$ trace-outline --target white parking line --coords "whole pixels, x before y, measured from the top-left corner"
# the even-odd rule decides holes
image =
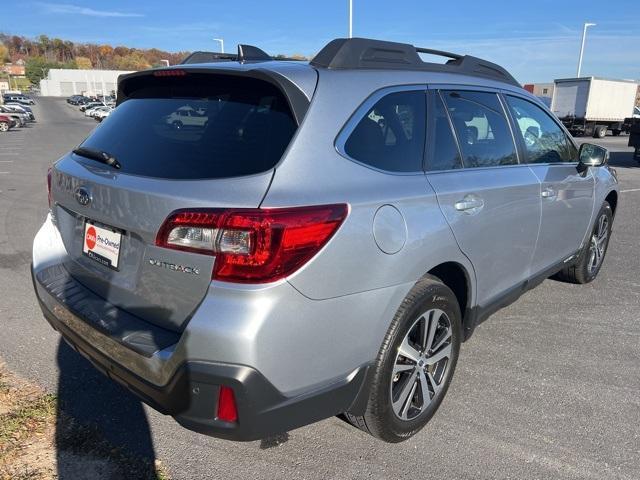
[[[8,172],[0,171],[0,174],[8,174],[11,172]]]
[[[0,163],[12,163],[15,161],[11,160],[0,160]]]
[[[633,192],[640,191],[640,188],[634,188],[636,189],[631,189],[621,190],[621,193]]]

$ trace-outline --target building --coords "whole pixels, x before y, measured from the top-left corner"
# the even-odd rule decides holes
[[[538,97],[548,106],[550,106],[552,101],[555,87],[554,83],[537,83],[535,84],[525,84],[524,89],[528,91],[534,95]]]
[[[20,59],[13,63],[8,63],[4,64],[1,68],[2,71],[12,76],[23,77],[25,76],[25,64],[24,60]]]
[[[130,71],[112,70],[89,70],[67,69],[50,69],[46,78],[40,80],[40,91],[42,96],[58,96],[67,97],[76,94],[98,95],[109,94],[117,89],[117,81],[119,76],[124,74],[131,73]]]

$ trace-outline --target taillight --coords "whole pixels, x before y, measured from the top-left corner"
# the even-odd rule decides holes
[[[49,167],[47,173],[47,182],[48,202],[49,208],[53,207],[52,206],[51,183],[52,185],[52,167]]]
[[[236,402],[233,390],[229,387],[225,386],[220,386],[216,416],[218,420],[229,422],[236,422],[238,418]]]
[[[235,210],[207,209],[182,210],[172,213],[163,224],[157,236],[156,245],[167,248],[217,256],[211,278],[218,280],[242,283],[266,283],[288,276],[307,262],[328,242],[347,216],[348,206],[344,204],[278,209],[239,209]]]

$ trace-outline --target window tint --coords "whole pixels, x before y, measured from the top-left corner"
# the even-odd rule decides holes
[[[546,113],[540,108],[532,103],[518,97],[507,96],[507,102],[514,118],[519,128],[519,132],[523,138],[526,151],[526,162],[531,163],[544,163],[571,162],[577,160],[577,151],[558,124]]]
[[[427,167],[429,171],[447,170],[461,168],[462,166],[460,155],[458,149],[445,108],[439,95],[435,95],[433,122],[433,137],[430,156]]]
[[[511,133],[500,103],[496,94],[483,92],[455,91],[443,91],[442,93],[456,131],[462,152],[465,168],[474,167],[484,167],[517,164],[517,156]]]
[[[122,172],[150,177],[176,179],[206,179],[248,175],[266,171],[274,167],[284,152],[297,127],[285,97],[275,86],[261,80],[210,74],[194,74],[184,77],[153,77],[128,94],[129,98],[114,110],[83,144],[83,146],[108,152],[120,160]]]
[[[356,160],[376,168],[388,171],[401,172],[414,172],[422,170],[422,161],[425,137],[425,93],[421,91],[409,91],[392,93],[384,97],[375,104],[359,122],[345,143],[345,153]]]

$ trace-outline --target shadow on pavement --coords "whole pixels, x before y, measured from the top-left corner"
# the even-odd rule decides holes
[[[141,401],[128,391],[99,372],[83,357],[70,347],[61,339],[58,347],[57,360],[59,369],[58,398],[58,413],[62,412],[77,422],[99,432],[102,437],[112,445],[123,449],[126,454],[145,460],[149,472],[143,472],[142,478],[156,478],[154,465],[155,453],[149,425]],[[72,465],[63,457],[65,454],[63,446],[70,444],[58,422],[56,434],[58,479],[63,480],[77,479],[78,471],[76,466]]]

